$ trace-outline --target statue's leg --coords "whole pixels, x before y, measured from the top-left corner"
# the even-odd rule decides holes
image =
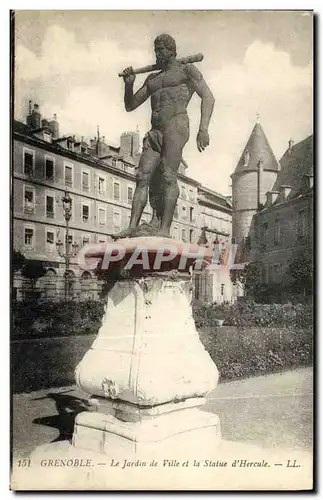
[[[163,211],[163,188],[162,184],[163,178],[161,174],[160,165],[158,165],[155,170],[151,177],[150,181],[149,190],[149,199],[151,207],[153,212],[152,217],[150,224],[159,228],[160,228],[162,219]]]
[[[177,182],[177,172],[181,161],[183,149],[189,137],[189,123],[187,115],[178,115],[169,122],[166,130],[164,132],[164,137],[161,155],[161,169],[163,177],[164,193],[164,202],[162,222],[159,234],[165,236],[169,236],[171,224],[174,212],[179,194],[179,190]]]
[[[125,230],[113,236],[114,239],[124,238],[132,235],[137,228],[148,199],[148,189],[151,177],[160,160],[160,154],[149,147],[144,149],[140,159],[138,170],[136,176],[136,187],[132,203],[132,209],[129,227]]]

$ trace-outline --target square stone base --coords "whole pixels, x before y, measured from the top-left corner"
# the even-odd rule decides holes
[[[97,412],[83,412],[77,415],[75,425],[73,439],[73,447],[116,457],[133,456],[153,453],[154,456],[179,449],[184,455],[190,451],[201,451],[205,452],[209,449],[214,450],[221,438],[221,432],[219,419],[216,415],[193,408],[161,415],[152,419],[130,422],[121,421],[113,416]]]

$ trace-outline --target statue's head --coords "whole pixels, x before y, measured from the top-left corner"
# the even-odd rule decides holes
[[[162,66],[166,65],[169,60],[176,57],[176,43],[173,37],[167,34],[162,34],[157,36],[154,42],[156,58],[156,61],[158,65]]]

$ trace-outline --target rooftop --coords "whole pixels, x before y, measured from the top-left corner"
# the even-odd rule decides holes
[[[270,146],[266,136],[259,122],[257,122],[254,127],[237,165],[234,173],[239,173],[245,171],[252,171],[257,170],[259,161],[262,161],[263,170],[270,170],[279,171],[280,167]]]
[[[285,152],[280,161],[281,166],[281,170],[273,187],[273,191],[280,191],[281,186],[288,186],[292,188],[288,198],[292,198],[304,191],[304,178],[306,174],[313,175],[313,136],[311,135],[305,139],[290,148]]]

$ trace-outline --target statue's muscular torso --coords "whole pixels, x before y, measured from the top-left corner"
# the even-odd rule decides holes
[[[189,75],[190,69],[187,65],[176,62],[170,68],[157,74],[151,75],[146,79],[146,84],[151,97],[151,107],[152,111],[151,124],[153,129],[163,130],[171,118],[180,114],[186,114],[186,108],[194,92],[194,87]]]

